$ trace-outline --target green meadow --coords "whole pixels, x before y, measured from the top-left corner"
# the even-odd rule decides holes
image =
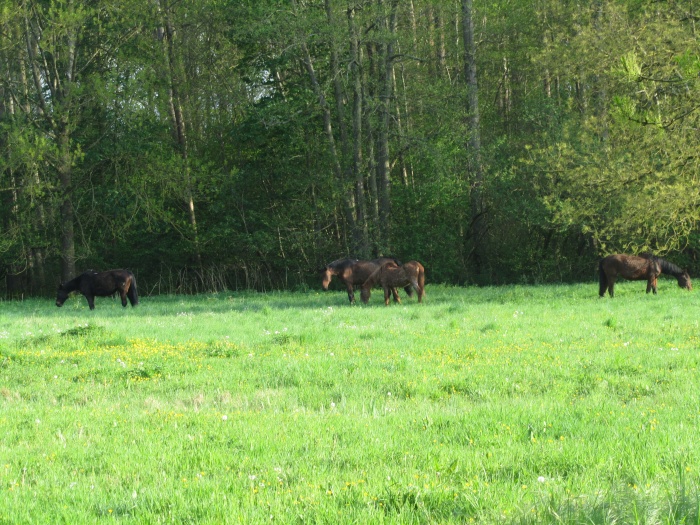
[[[122,308],[118,300],[98,298],[91,313],[83,296],[72,297],[59,310],[50,298],[0,304],[0,524],[187,523],[532,524],[699,523],[700,336],[697,295],[663,278],[657,296],[644,294],[645,283],[618,283],[615,300],[597,297],[597,284],[463,288],[428,284],[423,305],[401,293],[403,304],[384,307],[380,289],[374,292],[369,305],[350,306],[343,290],[143,297],[138,308]]]

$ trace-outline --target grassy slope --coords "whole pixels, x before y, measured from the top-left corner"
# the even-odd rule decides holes
[[[0,304],[0,523],[95,523],[100,521],[206,523],[318,522],[339,523],[544,523],[674,523],[698,520],[699,449],[696,445],[700,413],[697,298],[664,279],[658,296],[645,296],[643,283],[620,283],[615,300],[598,300],[597,285],[481,288],[428,287],[426,304],[384,307],[378,290],[369,306],[348,307],[345,293],[224,294],[194,297],[144,297],[139,308],[124,310],[117,301],[101,299],[92,313],[83,298],[73,298],[61,309],[39,300]]]

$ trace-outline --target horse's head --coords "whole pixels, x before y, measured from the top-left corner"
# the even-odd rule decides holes
[[[69,293],[65,288],[63,284],[59,284],[57,292],[56,305],[57,307],[61,307],[67,299],[69,297]]]
[[[363,286],[361,290],[361,299],[363,303],[367,304],[369,300],[371,292],[370,288],[372,287],[368,286]]]
[[[319,274],[321,277],[322,284],[322,288],[324,291],[328,291],[331,280],[333,274],[329,266],[325,266],[319,270]]]
[[[691,280],[689,274],[687,270],[684,270],[683,273],[678,276],[678,284],[680,287],[690,291],[692,290],[692,285]]]

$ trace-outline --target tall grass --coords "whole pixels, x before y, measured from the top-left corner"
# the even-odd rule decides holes
[[[640,283],[619,283],[615,300],[597,298],[597,285],[478,288],[428,286],[426,302],[419,306],[413,298],[387,308],[377,292],[368,306],[349,306],[344,292],[279,293],[144,297],[140,307],[123,309],[117,300],[101,299],[91,313],[82,297],[71,298],[61,310],[49,300],[0,303],[0,523],[395,523],[699,523],[700,450],[697,441],[700,414],[697,298],[662,280],[658,296],[646,296]]]

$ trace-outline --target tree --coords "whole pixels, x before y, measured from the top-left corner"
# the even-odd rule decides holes
[[[544,168],[542,181],[547,193],[544,197],[557,227],[577,230],[592,237],[601,252],[650,250],[662,254],[685,248],[696,230],[700,215],[697,211],[700,193],[694,181],[699,167],[694,145],[700,107],[697,103],[699,62],[695,52],[698,42],[686,13],[674,5],[634,8],[624,5],[607,4],[590,13],[590,22],[570,41],[571,55],[558,54],[562,79],[567,65],[576,61],[579,68],[575,101],[579,111],[568,118],[557,141],[536,150],[531,162]]]
[[[470,232],[472,240],[472,251],[476,273],[480,273],[482,269],[482,245],[487,228],[486,221],[486,212],[483,200],[484,172],[482,163],[479,97],[476,60],[476,46],[474,34],[473,11],[473,5],[472,0],[462,0],[462,15],[464,54],[464,74],[466,87],[468,94],[468,144],[469,148],[468,157],[468,167],[471,183],[470,203],[471,207],[471,223]]]

